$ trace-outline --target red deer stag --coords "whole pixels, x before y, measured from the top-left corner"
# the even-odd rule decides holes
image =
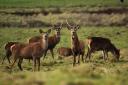
[[[5,59],[6,57],[10,65],[10,58],[12,54],[10,48],[12,45],[20,43],[18,42],[7,42],[9,43],[5,44],[5,55],[2,61],[2,65],[3,64]]]
[[[50,50],[50,51],[52,55],[53,60],[54,59],[54,55],[53,50],[55,47],[60,41],[60,31],[62,28],[62,23],[57,23],[57,24],[53,26],[53,30],[57,31],[56,32],[54,35],[49,37],[48,40],[48,48],[45,53],[44,56],[44,58],[42,59],[44,59],[46,55],[48,50]],[[31,37],[33,38],[29,39],[29,43],[38,42],[40,42],[41,38],[42,40],[41,36],[34,36],[36,37]],[[40,32],[41,34],[41,29]]]
[[[78,39],[78,37],[76,31],[81,27],[79,25],[75,25],[71,26],[66,20],[67,24],[67,28],[71,31],[71,47],[74,59],[73,64],[74,67],[76,63],[76,58],[78,55],[78,63],[80,63],[80,54],[82,58],[83,63],[84,62],[84,58],[82,57],[84,57],[85,49],[84,41]]]
[[[108,59],[108,52],[110,51],[115,57],[118,62],[119,60],[120,54],[120,50],[117,49],[114,44],[112,44],[110,40],[108,38],[98,37],[88,37],[86,40],[86,42],[88,46],[88,51],[85,59],[86,61],[86,58],[89,58],[90,61],[91,53],[92,53],[96,51],[103,51],[104,56],[103,57],[105,61],[107,57]]]
[[[48,47],[48,36],[51,31],[51,30],[50,28],[47,32],[43,32],[42,35],[43,38],[42,38],[41,42],[37,42],[28,44],[20,44],[22,43],[12,45],[11,48],[12,55],[14,59],[14,60],[11,65],[10,68],[12,68],[17,60],[18,58],[19,62],[18,60],[18,68],[19,66],[20,70],[23,70],[21,66],[23,59],[33,59],[33,71],[37,70],[36,69],[36,60],[38,64],[38,70],[40,70],[40,59],[44,53],[45,51]]]
[[[72,52],[71,48],[65,47],[60,47],[60,49],[59,47],[57,51],[59,56],[58,55],[58,59],[62,59],[62,57],[69,56],[73,55],[72,54]]]

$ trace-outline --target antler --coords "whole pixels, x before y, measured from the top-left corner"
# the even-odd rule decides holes
[[[53,25],[53,29],[61,29],[62,27],[62,22],[58,22],[57,24]]]
[[[69,24],[67,20],[66,19],[67,26],[68,24],[68,29],[72,29],[76,30],[80,28],[80,26],[76,24],[75,24],[72,26]]]
[[[70,30],[71,29],[75,27],[73,26],[71,26],[68,22],[66,18],[66,22],[68,26],[67,28]]]

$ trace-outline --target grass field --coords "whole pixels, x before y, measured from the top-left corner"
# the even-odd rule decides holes
[[[1,24],[0,31],[0,85],[128,85],[128,51],[128,28],[127,30],[128,24],[128,15],[127,17],[128,12],[126,11],[128,7],[128,0],[124,0],[124,3],[121,3],[120,0],[0,0],[0,26]],[[92,61],[83,63],[74,67],[72,65],[72,56],[59,60],[58,57],[57,48],[62,47],[70,47],[71,45],[70,36],[71,38],[70,32],[65,27],[61,31],[61,40],[59,44],[54,48],[55,59],[53,60],[49,51],[45,60],[41,60],[41,70],[38,72],[32,72],[33,65],[32,61],[30,62],[24,59],[22,66],[24,70],[20,71],[16,63],[12,70],[6,67],[10,64],[8,64],[7,59],[2,65],[1,62],[5,54],[4,45],[10,41],[15,41],[27,43],[28,39],[34,36],[39,35],[38,28],[44,27],[44,25],[39,26],[32,26],[36,23],[40,25],[39,22],[41,22],[44,24],[55,24],[56,22],[63,21],[63,22],[67,19],[73,19],[73,21],[77,23],[80,19],[82,23],[78,23],[82,26],[77,32],[79,39],[84,40],[89,36],[97,36],[106,37],[110,39],[121,51],[120,62],[113,62],[113,56],[109,53],[109,58],[106,62],[98,58],[101,56],[101,52],[97,52],[92,55]],[[31,15],[26,15],[22,13],[30,14],[28,13],[34,13]],[[87,44],[86,46],[85,53],[87,52]],[[101,12],[108,10],[102,14]],[[98,12],[96,13],[88,13],[90,12]],[[17,28],[23,26],[25,28]],[[50,34],[53,35],[54,31]],[[112,12],[109,14],[106,12]],[[93,27],[87,27],[91,25]],[[107,27],[101,27],[105,25]],[[5,28],[9,26],[11,28]],[[20,13],[23,15],[18,15]],[[45,28],[42,30],[47,30]],[[33,27],[38,27],[34,28]]]
[[[127,0],[123,0],[126,2],[122,4],[121,2],[120,4],[120,0],[0,0],[0,7],[6,7],[4,8],[12,7],[16,8],[17,7],[21,7],[19,8],[26,7],[32,7],[30,8],[37,7],[72,7],[87,6],[87,7],[94,6],[118,6],[116,7],[121,6],[128,6],[128,2]]]
[[[63,46],[70,47],[70,33],[66,28],[62,29],[61,34],[61,40],[59,44],[57,46],[54,51],[55,55],[55,59],[54,61],[49,53],[48,52],[47,58],[43,61],[41,61],[41,71],[39,72],[32,72],[32,62],[29,63],[27,60],[24,60],[23,65],[22,65],[24,70],[22,73],[17,66],[16,64],[12,70],[6,68],[9,62],[5,62],[2,66],[0,63],[0,85],[127,85],[128,83],[127,78],[128,80],[128,52],[127,54],[128,46],[127,44],[128,40],[128,29],[124,27],[83,27],[79,30],[78,31],[78,35],[80,39],[85,40],[87,36],[100,36],[110,38],[117,48],[120,48],[121,52],[121,57],[119,62],[114,62],[112,61],[113,57],[110,53],[109,59],[106,63],[102,60],[103,59],[99,60],[100,52],[95,52],[97,53],[93,55],[92,62],[81,63],[81,64],[75,67],[72,66],[72,57],[66,58],[62,60],[58,60],[57,58],[57,54],[56,52],[57,48]],[[25,28],[18,28],[20,29],[15,28],[11,29],[12,28],[1,28],[0,31],[0,58],[1,58],[5,55],[4,52],[4,44],[8,42],[9,41],[14,41],[27,42],[27,39],[33,36],[38,35],[39,35],[38,31],[39,30],[35,28],[29,29]],[[51,35],[53,35],[54,31],[53,30]],[[87,45],[86,48],[87,50]]]

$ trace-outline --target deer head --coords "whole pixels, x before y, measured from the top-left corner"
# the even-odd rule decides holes
[[[49,33],[50,35],[51,29],[50,29],[45,32],[43,30],[39,30],[39,32],[42,34],[42,38],[45,40],[49,39],[48,38]]]
[[[116,49],[114,53],[116,60],[119,61],[120,55],[120,49]]]
[[[62,23],[58,23],[54,25],[53,26],[53,30],[57,31],[56,32],[57,37],[60,37],[60,31],[62,28]]]
[[[66,19],[66,21],[68,30],[72,31],[71,32],[72,38],[75,38],[76,34],[77,36],[76,31],[81,27],[79,25],[73,24],[75,25],[70,25]]]

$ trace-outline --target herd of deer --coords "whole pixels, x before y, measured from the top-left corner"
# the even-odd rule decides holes
[[[53,30],[55,30],[55,35],[51,36],[49,36],[51,29],[48,29],[48,31],[44,32],[41,30],[38,31],[42,34],[39,36],[35,36],[30,39],[29,38],[29,43],[25,44],[26,43],[16,42],[8,42],[5,46],[6,55],[3,59],[2,63],[4,62],[5,58],[7,58],[9,63],[10,63],[10,57],[13,56],[13,61],[11,65],[8,67],[11,69],[13,67],[17,60],[18,60],[18,68],[19,66],[20,70],[23,70],[21,65],[23,61],[23,59],[32,59],[33,61],[33,71],[37,70],[36,69],[36,66],[38,63],[38,67],[37,69],[40,70],[40,59],[43,55],[43,59],[44,59],[49,49],[52,55],[53,60],[54,58],[54,54],[53,50],[55,47],[60,41],[61,36],[60,32],[62,28],[62,23],[57,23],[57,24],[53,26]],[[119,51],[112,43],[108,38],[98,37],[89,37],[86,39],[86,43],[88,47],[88,52],[84,59],[85,51],[85,41],[79,40],[77,33],[77,31],[80,27],[81,26],[74,24],[75,25],[70,25],[67,20],[66,23],[66,25],[68,29],[71,33],[71,48],[63,47],[58,48],[57,52],[62,56],[68,56],[72,55],[73,57],[73,65],[74,67],[76,63],[80,64],[80,56],[82,60],[83,63],[88,57],[90,61],[91,55],[91,53],[94,53],[96,51],[102,51],[104,55],[103,56],[103,57],[105,61],[108,56],[108,53],[109,51],[114,55],[116,60],[118,61],[120,56],[120,52]],[[78,62],[76,62],[77,59],[75,58],[78,58]]]

